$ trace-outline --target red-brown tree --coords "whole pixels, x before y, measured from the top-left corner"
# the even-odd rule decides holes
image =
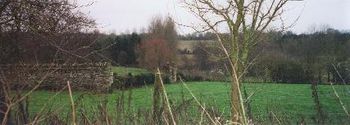
[[[171,62],[174,55],[170,48],[168,44],[164,39],[160,38],[154,38],[152,39],[151,39],[143,41],[142,42],[139,47],[140,52],[138,61],[140,65],[149,69],[155,69],[158,67],[164,67],[169,63]]]

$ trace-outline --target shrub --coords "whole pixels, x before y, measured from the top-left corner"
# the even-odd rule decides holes
[[[151,73],[141,74],[133,76],[133,75],[129,73],[128,75],[124,76],[114,76],[114,82],[112,86],[112,88],[121,89],[135,87],[139,87],[144,85],[153,84],[154,82],[154,74]]]
[[[181,72],[183,73],[179,73],[178,76],[179,76],[185,81],[202,81],[205,79],[203,77],[198,74],[194,73],[189,73]]]
[[[188,81],[227,81],[226,76],[225,74],[212,71],[184,71],[180,73],[177,75],[183,79],[183,80]]]
[[[293,83],[302,83],[309,82],[311,79],[310,75],[312,74],[312,71],[308,70],[305,70],[301,64],[293,61],[279,61],[274,63],[276,64],[274,65],[271,68],[270,66],[271,74],[271,78],[274,82]]]

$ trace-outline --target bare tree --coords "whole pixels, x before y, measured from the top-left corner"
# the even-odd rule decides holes
[[[151,22],[148,29],[148,33],[146,37],[141,43],[141,44],[139,48],[139,55],[138,60],[140,64],[139,65],[143,66],[149,69],[155,70],[159,66],[163,71],[167,64],[175,64],[176,62],[176,54],[177,38],[177,34],[175,24],[172,18],[168,17],[163,19],[162,17],[155,17]]]
[[[149,39],[151,40],[144,41],[140,44],[139,48],[139,52],[140,51],[138,60],[140,64],[140,66],[142,66],[148,69],[153,70],[157,69],[157,67],[162,67],[166,66],[166,64],[172,61],[173,55],[168,43],[165,40],[161,39]]]
[[[29,50],[41,49],[41,47],[51,48],[54,52],[51,53],[52,57],[73,56],[82,58],[83,55],[81,51],[87,48],[91,45],[91,42],[87,42],[87,38],[94,35],[87,36],[89,35],[84,36],[81,32],[90,31],[95,28],[95,22],[87,17],[77,9],[81,7],[67,0],[39,1],[41,0],[4,0],[0,5],[2,5],[0,11],[0,29],[2,42],[11,42],[17,45],[18,48]],[[29,57],[32,58],[37,56],[35,54]]]
[[[91,31],[95,26],[95,22],[87,17],[77,9],[80,7],[69,0],[52,0],[48,1],[36,0],[0,0],[0,36],[1,52],[0,57],[2,61],[5,57],[18,56],[18,55],[10,55],[14,53],[7,53],[3,51],[2,45],[6,45],[8,42],[12,42],[16,45],[29,44],[33,44],[32,49],[39,48],[43,46],[51,46],[49,47],[56,51],[47,55],[54,58],[61,56],[73,56],[77,58],[84,58],[90,54],[84,55],[79,54],[87,49],[92,43],[81,43],[81,32]],[[26,98],[29,94],[38,87],[35,87],[23,96],[18,99],[13,98],[10,94],[10,86],[6,79],[2,72],[4,72],[0,68],[0,121],[4,124],[8,123],[10,109]],[[13,62],[17,63],[27,61],[19,57],[20,59]],[[13,78],[19,78],[20,73],[15,75],[19,75]],[[40,52],[43,53],[47,53],[47,50]],[[24,49],[25,48],[21,48],[17,50]],[[44,80],[45,78],[39,78]]]
[[[161,18],[163,17],[154,17],[151,22],[148,28],[149,37],[154,38],[161,38],[166,40],[170,45],[175,46],[177,41],[177,33],[174,21],[171,17]]]
[[[191,12],[202,22],[199,27],[189,26],[198,32],[210,31],[215,33],[218,42],[230,63],[231,79],[232,77],[231,88],[231,117],[233,124],[248,124],[248,120],[247,120],[244,106],[244,102],[240,88],[241,87],[241,83],[247,68],[251,64],[249,59],[250,51],[258,42],[264,32],[271,28],[271,24],[281,17],[284,11],[283,8],[289,0],[216,0],[184,0],[185,7]]]

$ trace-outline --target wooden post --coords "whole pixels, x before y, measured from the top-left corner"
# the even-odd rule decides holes
[[[161,94],[162,90],[161,90],[162,88],[161,83],[159,78],[160,76],[160,72],[157,72],[155,75],[154,89],[153,96],[153,124],[161,124],[162,111],[161,110]]]

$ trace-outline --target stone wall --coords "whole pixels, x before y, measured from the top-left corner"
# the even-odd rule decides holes
[[[0,65],[0,82],[10,85],[13,89],[22,88],[20,87],[31,88],[38,86],[41,88],[48,89],[60,89],[66,86],[69,80],[73,89],[78,90],[89,90],[104,91],[108,90],[113,82],[113,75],[111,71],[111,67],[109,63],[85,63],[83,64],[18,64],[4,65]]]

